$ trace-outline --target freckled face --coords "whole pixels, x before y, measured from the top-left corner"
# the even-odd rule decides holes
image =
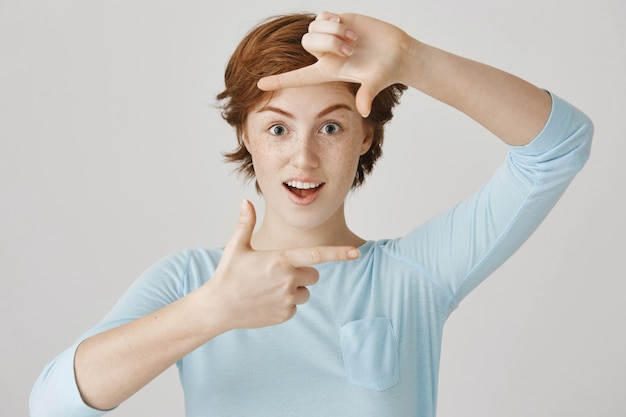
[[[372,133],[356,110],[353,95],[345,84],[330,83],[320,85],[280,90],[270,101],[251,110],[247,119],[244,141],[253,161],[256,178],[266,201],[266,220],[274,218],[296,227],[311,228],[321,226],[336,216],[343,216],[343,203],[353,184],[360,156],[369,149],[372,139]]]

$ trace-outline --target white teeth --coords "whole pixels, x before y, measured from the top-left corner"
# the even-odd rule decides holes
[[[288,181],[287,180],[286,185],[293,188],[302,189],[309,189],[316,188],[322,185],[322,183],[305,182],[295,181]]]

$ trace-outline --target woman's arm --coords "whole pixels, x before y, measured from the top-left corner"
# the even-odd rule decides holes
[[[148,315],[126,324],[93,336],[82,342],[76,350],[74,363],[76,382],[83,400],[91,407],[102,410],[107,410],[117,406],[185,355],[219,334],[224,324],[212,320],[213,315],[208,313],[200,290],[190,294]]]
[[[259,88],[269,90],[333,81],[344,81],[361,83],[356,98],[357,109],[365,116],[369,114],[371,103],[376,94],[389,85],[398,83],[410,86],[465,113],[492,132],[510,147],[509,156],[490,181],[472,197],[422,225],[405,237],[389,242],[392,251],[416,263],[453,296],[452,308],[517,249],[538,226],[558,200],[570,182],[586,161],[589,155],[593,124],[582,112],[560,99],[515,76],[500,70],[441,50],[416,40],[395,26],[369,17],[350,14],[337,15],[322,13],[314,21],[302,41],[304,47],[319,59],[317,63],[294,71],[260,79]]]
[[[490,66],[455,55],[425,44],[409,37],[409,51],[407,58],[405,79],[407,84],[461,111],[478,122],[509,145],[525,145],[538,135],[547,121],[551,108],[551,99],[548,93],[515,76]]]
[[[427,221],[405,236],[392,242],[393,250],[399,255],[420,265],[430,278],[452,294],[450,309],[456,308],[457,304],[513,254],[539,226],[563,194],[570,183],[588,160],[593,132],[593,124],[585,114],[556,95],[552,95],[552,110],[547,122],[537,137],[525,146],[508,146],[509,152],[502,164],[474,195]]]
[[[454,55],[421,42],[395,26],[370,17],[352,14],[336,15],[322,12],[311,25],[307,34],[303,38],[303,46],[319,59],[316,64],[294,71],[264,78],[259,81],[259,89],[270,90],[338,80],[361,83],[356,99],[359,111],[365,116],[369,113],[372,99],[384,88],[395,83],[408,85],[463,112],[484,126],[505,142],[514,145],[524,145],[534,138],[541,130],[548,118],[551,107],[550,97],[546,92],[519,78],[496,68]]]
[[[249,202],[244,201],[236,230],[227,245],[211,278],[197,289],[187,294],[176,294],[184,275],[188,273],[182,261],[156,268],[143,277],[143,281],[131,289],[122,301],[124,313],[110,314],[105,320],[109,329],[86,338],[76,349],[73,362],[76,384],[84,405],[74,399],[68,400],[78,411],[71,413],[69,404],[59,404],[56,413],[47,401],[57,401],[54,390],[70,381],[47,381],[56,373],[49,367],[40,377],[31,396],[31,416],[54,416],[93,415],[94,411],[114,408],[191,351],[221,334],[235,328],[254,328],[276,324],[289,320],[296,312],[296,306],[305,303],[310,295],[306,287],[315,284],[319,276],[311,264],[354,259],[359,256],[357,248],[343,246],[306,248],[278,251],[256,251],[251,247],[250,242],[256,219],[254,209]],[[153,312],[142,312],[159,303],[162,307]],[[59,361],[67,366],[68,358]],[[74,351],[68,350],[63,355],[71,355]],[[114,326],[119,320],[125,324]],[[171,276],[162,280],[159,276]],[[67,375],[66,370],[58,375]]]

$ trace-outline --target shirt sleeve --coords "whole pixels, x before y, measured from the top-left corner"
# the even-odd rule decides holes
[[[83,401],[76,382],[74,370],[74,359],[76,351],[81,342],[91,336],[119,326],[151,313],[181,297],[186,291],[186,275],[190,258],[190,252],[181,252],[169,256],[156,263],[140,276],[129,288],[105,317],[94,327],[80,337],[77,341],[48,364],[34,384],[30,398],[30,417],[96,417],[104,415],[107,411],[94,409]]]
[[[593,128],[592,122],[585,114],[557,96],[552,94],[552,109],[545,126],[538,136],[525,146],[510,146],[505,162],[497,170],[492,177],[475,195],[422,225],[408,235],[394,242],[400,255],[414,260],[440,286],[451,293],[453,302],[450,308],[454,309],[464,297],[511,256],[537,228],[557,202],[567,187],[589,158]]]

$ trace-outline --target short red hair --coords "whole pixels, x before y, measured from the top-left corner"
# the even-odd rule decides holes
[[[225,89],[217,95],[223,118],[236,129],[238,148],[225,154],[226,161],[238,163],[237,171],[243,173],[247,179],[253,179],[255,175],[251,156],[244,144],[243,137],[248,113],[264,100],[269,100],[273,93],[260,90],[257,86],[258,80],[265,76],[278,74],[301,68],[315,63],[317,59],[301,46],[301,39],[308,30],[309,24],[315,19],[315,15],[306,13],[296,13],[269,18],[252,29],[242,40],[230,58],[225,71]],[[372,104],[372,109],[366,121],[373,129],[373,140],[370,149],[361,156],[352,188],[362,185],[366,175],[371,172],[376,161],[382,154],[382,146],[384,135],[384,126],[393,116],[392,109],[397,104],[403,92],[407,87],[401,84],[395,84],[386,88],[377,95]],[[351,83],[350,88],[354,95],[358,89],[359,85]]]

